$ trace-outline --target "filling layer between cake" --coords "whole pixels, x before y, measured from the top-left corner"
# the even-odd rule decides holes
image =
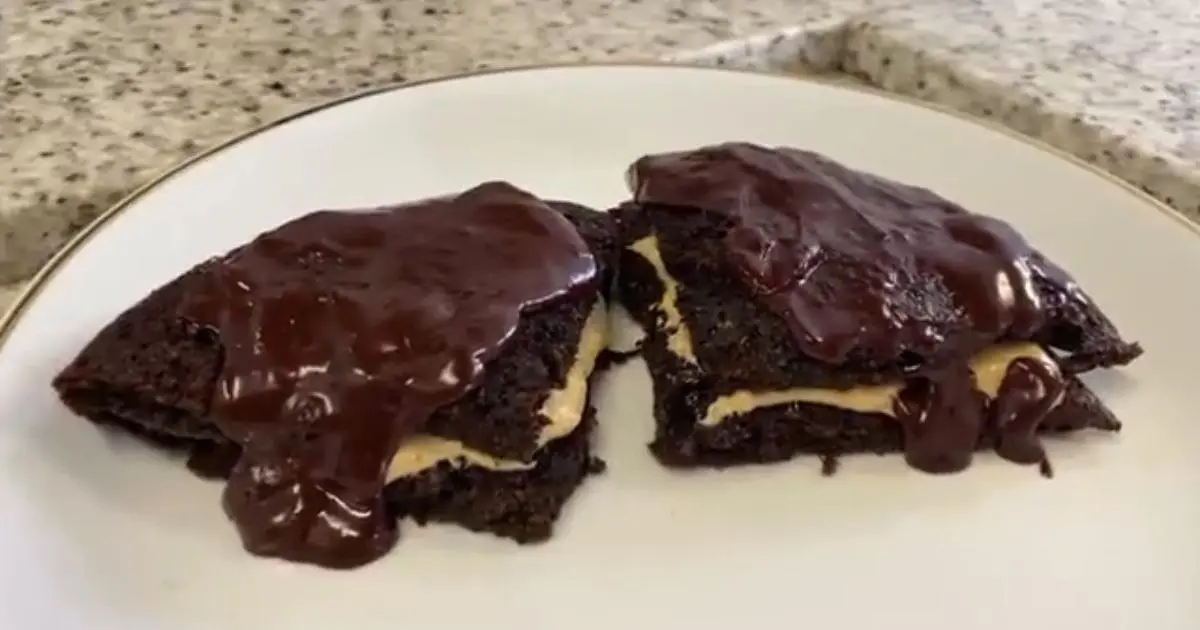
[[[575,358],[562,386],[550,392],[539,412],[547,421],[540,434],[539,447],[569,435],[579,424],[584,414],[588,391],[588,383],[600,353],[607,347],[608,331],[607,309],[603,301],[599,301],[590,314],[581,335]],[[468,447],[456,440],[428,435],[417,435],[401,443],[390,463],[387,473],[388,481],[418,474],[445,462],[458,466],[471,465],[498,471],[518,471],[531,469],[535,463],[498,458]]]
[[[773,391],[740,390],[720,397],[711,403],[698,423],[703,426],[717,426],[727,419],[762,408],[799,402],[818,404],[864,413],[877,413],[895,417],[898,397],[906,384],[899,382],[843,389],[823,388],[791,388]],[[663,316],[663,326],[668,350],[681,360],[693,365],[697,364],[691,337],[678,306],[678,282],[667,270],[659,249],[657,237],[651,234],[629,245],[629,249],[643,258],[653,267],[663,287],[663,295],[658,307]],[[1057,378],[1060,374],[1057,364],[1045,350],[1033,343],[1008,343],[994,346],[975,356],[969,366],[974,375],[976,389],[991,399],[996,399],[1010,366],[1019,361],[1032,361]],[[1056,406],[1061,400],[1061,392],[1051,405]]]

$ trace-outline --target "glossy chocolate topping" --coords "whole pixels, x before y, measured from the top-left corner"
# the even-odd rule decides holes
[[[209,265],[181,307],[180,315],[217,335],[225,356],[210,409],[218,428],[243,447],[225,488],[224,504],[250,552],[334,567],[353,567],[376,559],[396,542],[396,523],[385,511],[381,497],[387,466],[400,441],[419,432],[433,411],[458,399],[478,383],[485,362],[497,355],[515,330],[521,311],[595,284],[598,268],[585,242],[565,218],[534,197],[505,183],[488,183],[458,195],[389,208],[355,212],[318,211],[281,226]]]
[[[901,362],[912,376],[895,411],[906,428],[909,461],[916,467],[941,473],[967,466],[989,413],[1003,416],[1004,436],[999,453],[1020,462],[1042,457],[1032,432],[1062,395],[1061,375],[1027,366],[1018,369],[990,406],[978,391],[967,361],[999,340],[1030,340],[1046,325],[1051,315],[1035,284],[1038,278],[1075,292],[1073,279],[1030,247],[1023,237],[1004,221],[971,213],[930,191],[859,172],[809,151],[734,143],[641,158],[629,173],[636,203],[712,212],[729,220],[724,242],[730,268],[747,283],[756,297],[788,325],[800,353],[827,364],[870,366]],[[930,355],[945,358],[937,366],[923,363]]]
[[[636,202],[701,209],[726,215],[733,224],[726,237],[727,252],[734,269],[790,327],[804,355],[836,365],[848,360],[891,362],[907,351],[923,356],[950,342],[961,355],[973,354],[1002,337],[1024,340],[1046,323],[1041,300],[1034,287],[1034,278],[1042,274],[1071,287],[1070,277],[1038,255],[1012,227],[997,219],[973,214],[931,192],[849,169],[817,154],[793,149],[769,149],[747,144],[727,144],[693,151],[644,157],[632,167]]]

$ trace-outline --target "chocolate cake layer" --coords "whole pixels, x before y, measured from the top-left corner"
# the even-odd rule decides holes
[[[1137,357],[1142,349],[1121,339],[1113,325],[1073,281],[1002,222],[970,213],[933,193],[857,172],[809,152],[733,144],[640,159],[631,169],[635,200],[618,211],[623,245],[619,292],[627,308],[650,333],[644,348],[656,385],[658,436],[653,451],[675,465],[770,460],[763,453],[875,450],[890,439],[872,430],[888,417],[912,465],[935,473],[965,468],[979,444],[994,446],[1004,457],[1029,464],[1045,459],[1035,434],[1052,426],[1113,428],[1115,423],[1073,376],[1090,368],[1123,364]],[[755,432],[754,422],[790,417],[801,425],[788,431]],[[832,411],[845,427],[833,432],[805,420]],[[1092,423],[1081,418],[1084,409],[1095,412]],[[805,425],[825,435],[808,435]]]
[[[231,432],[212,411],[213,402],[257,375],[252,368],[222,382],[222,371],[231,369],[227,345],[191,315],[203,309],[197,294],[225,301],[241,279],[236,268],[222,269],[228,279],[214,286],[213,265],[228,265],[225,260],[203,264],[157,291],[105,328],[54,382],[64,402],[77,413],[100,423],[116,424],[153,437],[212,445],[227,441]],[[583,243],[593,270],[580,277],[587,287],[523,306],[513,330],[500,338],[502,345],[478,367],[478,378],[457,395],[433,380],[410,392],[440,400],[416,430],[405,432],[400,444],[435,438],[444,454],[451,445],[503,464],[494,474],[521,477],[536,471],[535,454],[548,442],[546,404],[584,407],[583,398],[564,404],[561,389],[568,383],[590,320],[605,325],[600,298],[614,261],[615,250],[608,217],[574,204],[552,203],[564,225]],[[324,564],[349,566],[370,560],[387,547],[386,541],[369,549],[313,555],[299,547],[344,544],[337,541],[275,540],[251,551]],[[327,243],[311,247],[296,237],[273,243],[269,237],[258,241],[255,255],[289,264],[301,253],[309,264],[321,265]],[[514,229],[537,238],[559,238],[535,209],[505,217],[504,221],[541,221],[542,226],[518,223]],[[440,464],[435,457],[427,466],[451,467],[479,476],[488,462],[451,455]],[[255,509],[272,496],[253,493],[225,499]],[[503,203],[527,203],[519,191],[499,190]],[[276,344],[287,360],[307,359],[292,354],[297,346]],[[412,302],[397,291],[394,304],[411,311]],[[410,460],[405,470],[388,471],[387,476],[418,474]],[[289,305],[279,301],[277,311],[262,316],[287,317]],[[505,264],[498,261],[485,265],[491,278]],[[394,402],[376,411],[385,417],[398,411]],[[370,290],[386,291],[389,283],[376,281]],[[510,283],[521,284],[520,276],[501,274]],[[486,321],[503,322],[502,310],[495,310],[491,320]],[[353,230],[340,234],[341,239],[358,239]],[[392,255],[396,265],[405,264],[405,255]],[[439,225],[437,217],[429,215],[426,227]],[[296,282],[311,282],[301,269]],[[559,438],[572,429],[568,426],[549,438]],[[342,458],[337,466],[362,464]],[[449,304],[444,317],[463,305]],[[379,531],[385,532],[395,528],[384,523]],[[229,316],[210,310],[215,319]],[[443,245],[444,255],[453,254],[450,247]],[[526,249],[541,247],[527,240]],[[495,290],[479,287],[483,296]],[[460,222],[462,229],[471,230],[471,224]],[[478,338],[481,328],[468,329]],[[424,275],[413,273],[418,285]],[[586,360],[589,372],[595,356]],[[280,331],[279,323],[265,330]],[[360,251],[369,252],[369,242]]]
[[[664,465],[671,468],[720,467],[780,462],[802,455],[820,456],[832,462],[840,455],[863,453],[885,454],[905,451],[903,426],[890,415],[853,410],[826,404],[799,402],[768,405],[722,415],[719,423],[705,424],[704,419],[712,414],[718,388],[670,351],[660,334],[651,334],[641,346],[651,376],[655,403],[653,412],[656,429],[650,452]],[[1062,400],[1036,429],[1043,435],[1090,429],[1118,432],[1122,425],[1093,393],[1076,378],[1071,376]],[[995,425],[985,425],[976,435],[975,450],[996,448],[997,434]]]
[[[551,442],[539,451],[531,469],[501,473],[475,466],[460,466],[444,463],[417,474],[396,479],[388,485],[385,495],[389,508],[399,517],[411,517],[419,523],[436,522],[452,523],[476,532],[486,532],[514,540],[523,544],[540,542],[549,538],[564,505],[587,475],[603,471],[603,463],[590,456],[590,438],[595,425],[595,410],[588,405],[582,422],[571,434]]]

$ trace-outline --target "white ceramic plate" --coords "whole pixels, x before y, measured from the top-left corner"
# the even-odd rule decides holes
[[[128,202],[67,257],[14,319],[0,354],[0,614],[20,630],[231,630],[269,628],[461,628],[575,630],[781,628],[976,630],[1060,628],[1190,630],[1200,627],[1200,421],[1194,396],[1200,344],[1200,240],[1180,220],[1108,179],[1022,140],[943,113],[870,93],[807,81],[735,72],[666,67],[560,67],[485,74],[376,93],[315,111],[237,142],[172,174]],[[1122,375],[1097,375],[1089,381],[1128,426],[1119,437],[1091,433],[1051,445],[1056,479],[984,455],[964,474],[939,478],[914,472],[898,457],[849,457],[838,476],[823,479],[814,460],[720,473],[674,474],[658,468],[643,447],[651,434],[649,386],[641,364],[630,364],[607,380],[598,396],[603,431],[598,448],[611,470],[575,495],[552,543],[531,549],[447,527],[409,528],[394,554],[362,570],[343,574],[246,556],[218,504],[219,485],[196,480],[177,463],[134,442],[103,434],[65,411],[50,392],[49,380],[102,325],[153,288],[200,260],[310,209],[380,204],[452,191],[489,179],[506,179],[541,194],[605,207],[622,199],[624,166],[642,154],[728,140],[794,145],[815,149],[862,168],[935,189],[977,210],[1006,218],[1074,273],[1128,335],[1143,342],[1148,354]]]

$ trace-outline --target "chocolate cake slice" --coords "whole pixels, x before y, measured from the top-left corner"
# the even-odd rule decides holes
[[[719,466],[783,460],[802,454],[822,455],[831,466],[844,453],[905,451],[909,464],[932,473],[965,469],[977,448],[993,448],[1012,461],[1048,465],[1037,434],[1088,428],[1116,431],[1121,425],[1076,376],[1094,368],[1127,364],[1142,352],[1138,345],[1126,342],[1070,276],[1029,245],[1013,228],[998,219],[974,214],[932,192],[854,170],[810,151],[734,143],[642,158],[628,172],[634,200],[616,211],[623,246],[618,284],[620,300],[648,333],[642,348],[654,383],[656,434],[650,449],[665,466]]]
[[[149,295],[100,332],[53,382],[62,400],[75,414],[192,451],[190,465],[200,473],[228,478],[223,505],[251,553],[334,567],[355,567],[383,555],[396,540],[398,517],[448,522],[530,543],[548,538],[561,509],[583,479],[602,465],[589,454],[595,414],[588,401],[589,382],[608,335],[604,296],[618,252],[609,215],[566,202],[545,202],[508,184],[492,182],[454,196],[365,211],[322,211],[294,220],[225,255],[205,262]]]

